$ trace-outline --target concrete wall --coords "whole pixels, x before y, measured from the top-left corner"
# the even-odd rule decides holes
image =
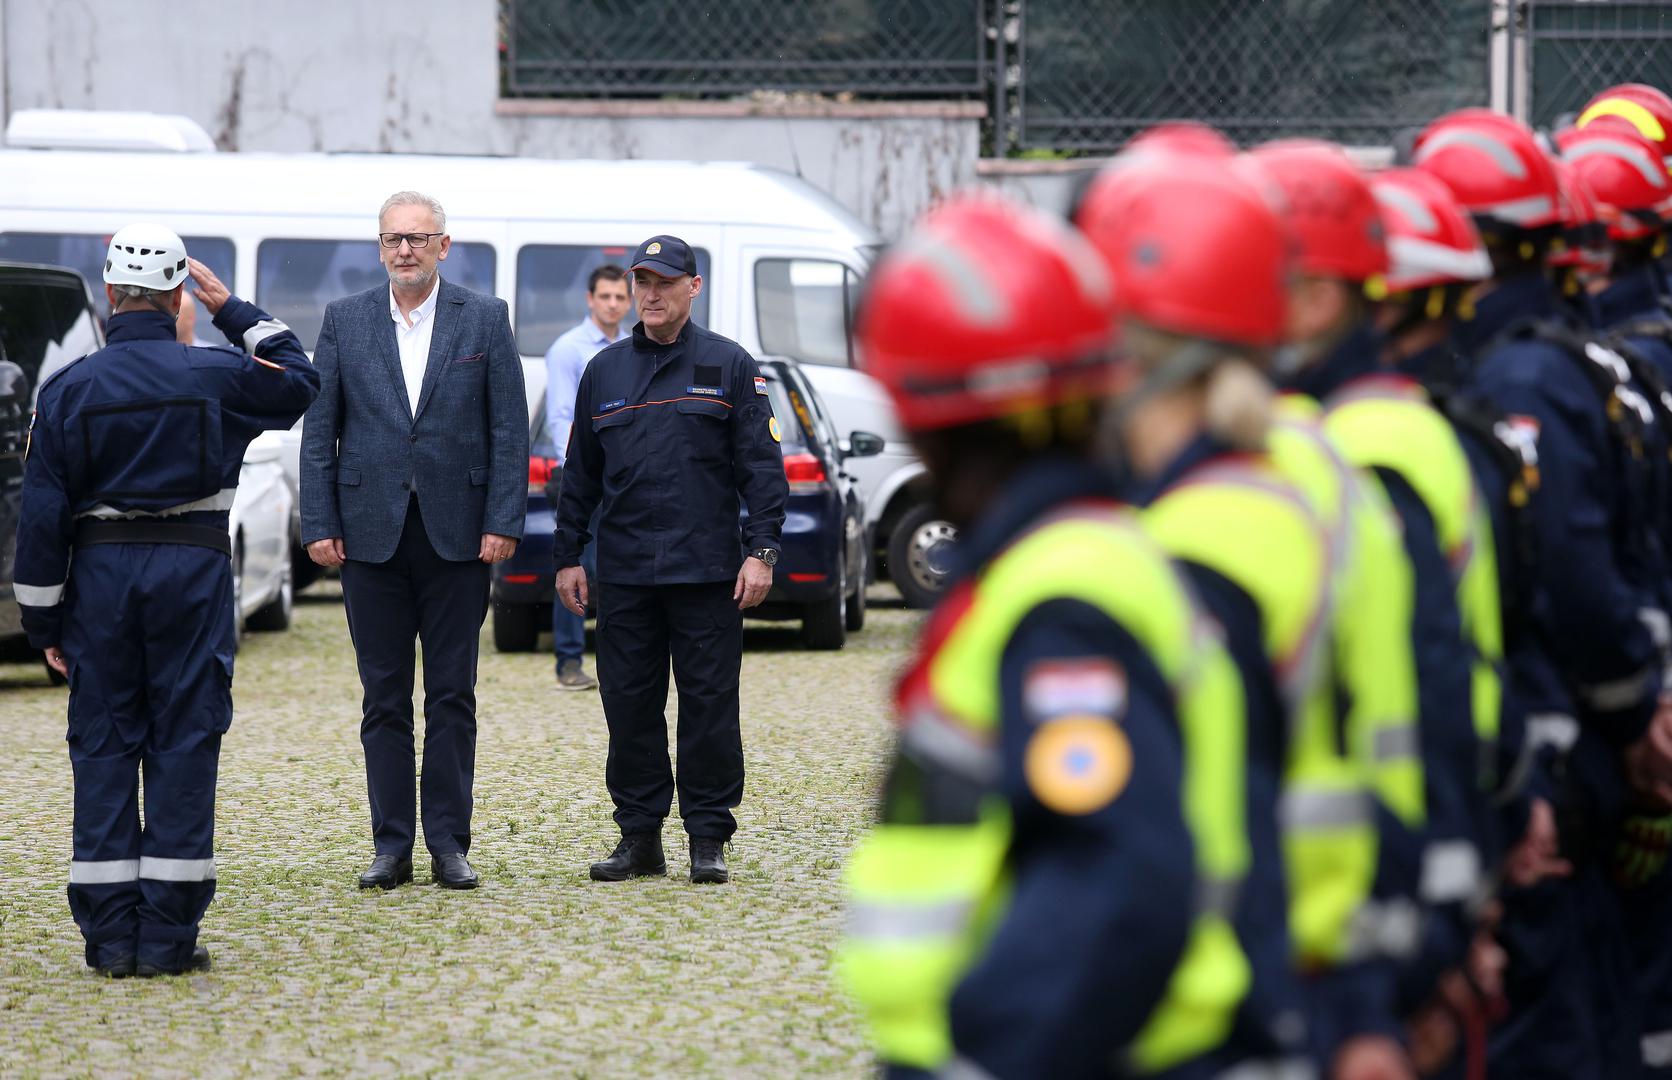
[[[188,115],[203,125],[222,149],[506,154],[558,158],[650,158],[753,161],[798,172],[890,237],[942,192],[976,181],[981,106],[976,103],[925,103],[897,106],[747,102],[500,102],[496,0],[404,0],[400,5],[358,0],[0,0],[0,107],[10,110],[42,107],[145,110]]]

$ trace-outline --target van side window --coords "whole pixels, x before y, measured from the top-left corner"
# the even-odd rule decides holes
[[[625,268],[639,241],[619,245],[525,245],[518,251],[515,327],[519,354],[543,357],[557,337],[577,325],[588,314],[585,302],[588,275],[598,266],[611,263]],[[692,304],[692,319],[699,325],[708,326],[708,298],[714,284],[709,276],[710,258],[707,249],[693,247],[699,275],[704,279],[704,288]],[[637,315],[630,312],[623,322],[628,328],[637,323]]]
[[[109,311],[102,284],[103,265],[108,251],[110,234],[85,234],[0,232],[0,260],[63,266],[79,272],[92,290],[98,317],[101,321],[108,317]],[[181,235],[189,254],[203,262],[233,291],[238,291],[234,276],[235,248],[232,240],[220,237]]]
[[[755,262],[755,288],[758,331],[762,354],[787,356],[805,363],[842,367],[852,367],[852,307],[858,291],[858,276],[843,264],[832,260],[769,258]]]
[[[313,351],[328,302],[389,283],[387,273],[380,261],[375,240],[270,239],[262,241],[257,250],[256,303],[292,328],[308,351]],[[495,292],[495,252],[491,243],[454,241],[440,269],[442,278],[471,290],[491,295]]]

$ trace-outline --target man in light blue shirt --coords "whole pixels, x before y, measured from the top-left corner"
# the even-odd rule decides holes
[[[593,356],[607,345],[630,335],[630,329],[621,325],[630,307],[626,272],[619,266],[604,264],[591,272],[585,299],[589,317],[557,338],[546,353],[547,385],[546,400],[547,426],[560,468],[565,460],[574,416],[576,394],[583,372]],[[559,690],[595,690],[597,681],[585,673],[582,663],[585,637],[585,620],[567,611],[560,603],[553,602],[553,632]],[[590,543],[582,559],[591,568],[592,552]],[[557,491],[555,482],[549,490]]]

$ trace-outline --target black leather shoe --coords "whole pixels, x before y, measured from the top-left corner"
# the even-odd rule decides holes
[[[376,887],[388,890],[413,880],[413,864],[410,856],[376,855],[370,866],[358,879],[359,887],[363,889]]]
[[[729,882],[729,873],[723,853],[723,842],[717,839],[692,837],[690,841],[690,882],[695,883],[714,884]]]
[[[448,889],[475,889],[479,884],[479,877],[470,865],[462,852],[453,852],[432,857],[432,874],[435,884]]]
[[[138,977],[147,978],[163,975],[179,975],[210,971],[212,966],[210,954],[206,947],[199,945],[194,947],[192,954],[185,966],[177,970],[162,969],[143,963],[137,964],[134,972]]]
[[[125,954],[107,964],[94,966],[92,970],[98,975],[109,978],[124,978],[132,976],[136,973],[136,958],[134,954]]]
[[[620,881],[639,876],[661,876],[667,873],[660,832],[628,834],[624,835],[610,856],[604,860],[590,865],[590,876],[593,881]]]

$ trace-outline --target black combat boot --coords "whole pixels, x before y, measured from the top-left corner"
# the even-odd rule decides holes
[[[666,874],[666,865],[661,839],[661,833],[656,832],[625,834],[608,859],[591,864],[590,875],[594,881],[620,881],[639,876],[661,876]]]

